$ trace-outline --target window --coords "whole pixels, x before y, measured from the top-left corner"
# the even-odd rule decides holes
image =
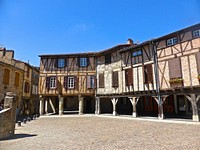
[[[111,54],[106,54],[105,57],[105,64],[110,64],[111,62]]]
[[[57,81],[56,77],[46,77],[46,88],[49,89],[50,88],[51,89],[55,89],[57,85]]]
[[[138,51],[134,51],[132,54],[133,58],[134,57],[142,55],[142,51],[140,50],[136,50]]]
[[[99,88],[104,88],[104,74],[99,74]]]
[[[68,77],[68,88],[74,88],[74,77]]]
[[[83,67],[87,66],[87,58],[80,58],[80,66]]]
[[[174,45],[178,43],[178,41],[177,37],[173,37],[175,38],[168,39],[167,42],[167,46],[169,46]]]
[[[61,58],[59,58],[57,64],[58,62],[58,68],[62,68],[65,67],[65,59]]]
[[[30,86],[29,82],[25,82],[24,91],[25,93],[29,93],[30,91]]]
[[[153,83],[153,75],[152,64],[147,64],[149,65],[145,65],[144,68],[144,83]]]
[[[6,69],[4,69],[3,83],[3,84],[8,85],[9,83],[10,74],[10,70]]]
[[[87,76],[87,88],[93,88],[91,89],[95,88],[95,79],[96,81],[95,76]]]
[[[193,37],[195,38],[200,37],[200,29],[198,30],[193,31]]]
[[[112,87],[118,87],[119,86],[118,79],[118,71],[116,71],[112,73]]]
[[[27,77],[29,77],[30,71],[30,69],[27,65]]]
[[[15,80],[14,84],[15,86],[19,86],[20,77],[20,73],[16,72],[15,73]]]
[[[75,76],[65,76],[64,79],[64,85],[65,89],[74,89],[78,90],[79,85],[78,78]]]
[[[126,86],[132,86],[133,84],[133,71],[131,67],[130,69],[126,69],[125,72],[125,78]]]
[[[169,70],[169,75],[170,79],[179,78],[183,77],[182,76],[181,67],[181,63],[180,58],[172,58],[174,59],[170,59],[168,62]]]

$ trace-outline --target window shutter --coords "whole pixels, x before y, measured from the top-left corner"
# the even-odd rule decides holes
[[[78,78],[77,76],[74,76],[74,89],[78,90],[79,89],[79,85]]]
[[[125,74],[126,86],[134,85],[133,84],[133,72],[132,68],[128,68],[130,69],[125,70]]]
[[[99,74],[99,88],[104,88],[104,74]]]
[[[181,65],[180,58],[176,58],[172,59],[168,61],[169,69],[169,75],[170,79],[177,78],[178,78],[182,77],[181,70]]]
[[[85,66],[89,66],[90,65],[90,61],[89,57],[85,58],[87,59],[87,65]]]
[[[119,86],[118,81],[118,71],[114,72],[112,74],[112,86],[114,87],[118,87]]]
[[[67,58],[65,58],[65,68],[67,65]]]
[[[68,87],[68,76],[65,76],[64,79],[64,88],[67,89]]]
[[[77,60],[78,65],[80,68],[80,57],[78,57]]]
[[[55,88],[59,87],[58,86],[58,80],[56,76],[55,77]]]
[[[86,86],[87,88],[91,88],[91,81],[90,80],[91,76],[87,76],[87,80],[86,83],[87,81]]]
[[[94,76],[94,89],[96,89],[96,85],[97,81],[96,76]]]
[[[149,83],[153,83],[153,75],[152,64],[149,64],[145,66],[147,71],[147,82]]]
[[[55,66],[57,69],[58,65],[58,59],[55,59]]]
[[[196,58],[197,68],[198,74],[200,74],[200,53],[198,53],[196,54]]]
[[[50,85],[50,77],[46,77],[46,87],[49,91]]]

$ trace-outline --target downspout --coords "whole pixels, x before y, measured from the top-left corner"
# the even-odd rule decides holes
[[[162,101],[160,91],[160,84],[159,77],[158,66],[158,62],[157,51],[155,43],[152,41],[151,43],[153,47],[153,52],[154,68],[155,75],[156,87],[156,93],[158,97],[158,114],[159,112],[158,116],[160,120],[161,119],[163,118]]]

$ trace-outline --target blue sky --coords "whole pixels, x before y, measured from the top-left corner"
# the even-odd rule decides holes
[[[12,49],[15,50],[15,58],[27,62],[29,61],[31,65],[39,66],[39,59],[38,55],[43,54],[60,54],[82,52],[103,50],[119,44],[127,43],[126,42],[129,37],[135,41],[143,42],[150,39],[155,38],[192,25],[200,22],[200,0],[0,0],[0,44],[8,49]]]

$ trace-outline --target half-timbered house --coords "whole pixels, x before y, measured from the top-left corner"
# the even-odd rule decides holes
[[[129,38],[127,44],[123,44],[119,45],[113,47],[102,51],[98,53],[97,54],[97,88],[96,109],[96,114],[103,113],[113,113],[113,116],[117,114],[116,110],[117,108],[115,107],[119,107],[122,105],[117,105],[118,101],[122,102],[127,100],[121,98],[123,86],[122,70],[121,65],[122,64],[121,60],[121,56],[119,52],[122,49],[131,45],[134,45],[132,40],[130,39]],[[122,112],[125,111],[121,107]]]
[[[95,100],[96,74],[96,70],[95,53],[80,53],[78,54],[74,54],[52,55],[40,55],[41,60],[40,65],[39,91],[40,99],[40,114],[49,113],[58,113],[61,115],[65,113],[79,112],[80,115],[86,112],[90,113],[95,111]]]

